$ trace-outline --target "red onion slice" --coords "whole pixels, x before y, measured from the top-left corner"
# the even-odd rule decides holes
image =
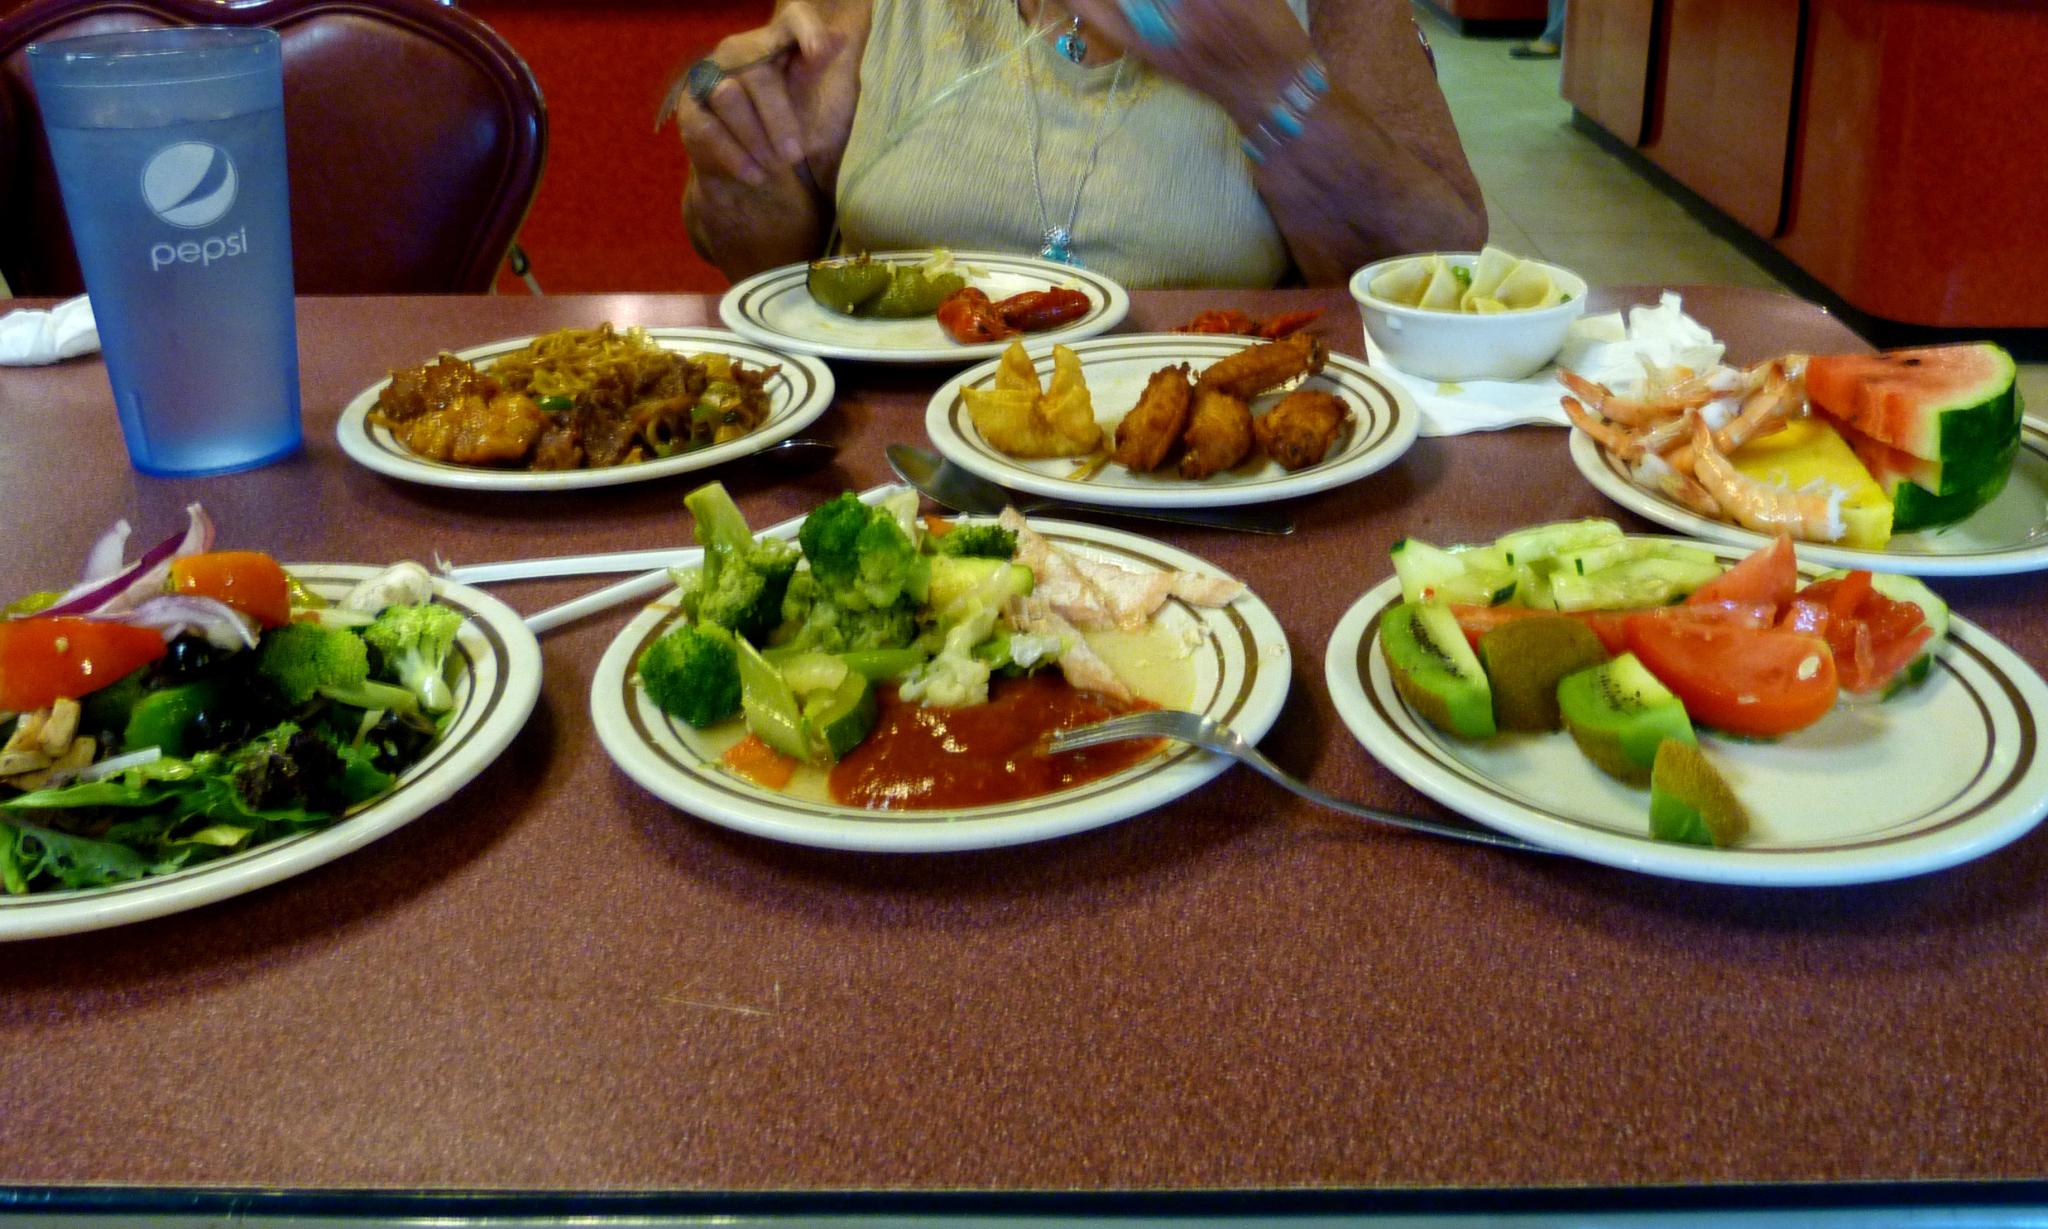
[[[188,526],[184,533],[155,545],[135,563],[104,580],[85,583],[64,594],[55,604],[36,613],[46,616],[100,614],[117,614],[161,593],[171,560],[211,549],[215,528],[199,503],[188,504]]]
[[[256,648],[260,633],[253,619],[212,598],[186,595],[164,595],[160,594],[116,615],[106,617],[113,621],[160,630],[167,642],[185,634],[201,635],[214,648],[230,651]]]
[[[121,571],[124,565],[125,546],[132,530],[128,520],[122,519],[101,535],[89,552],[83,574],[84,582],[104,581]]]

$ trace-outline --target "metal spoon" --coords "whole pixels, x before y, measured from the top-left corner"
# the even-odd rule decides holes
[[[784,439],[736,460],[747,462],[754,462],[797,471],[810,469],[825,463],[834,457],[838,450],[838,445],[829,441],[800,436]]]
[[[1113,507],[1023,498],[927,450],[904,444],[891,444],[885,450],[891,467],[900,478],[947,509],[978,515],[994,515],[1011,505],[1023,512],[1051,512],[1095,518],[1109,516],[1275,535],[1287,535],[1295,530],[1291,520],[1275,512],[1257,508],[1185,509]]]

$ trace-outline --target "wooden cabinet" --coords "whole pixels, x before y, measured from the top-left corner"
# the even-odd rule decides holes
[[[1562,71],[1564,95],[1580,112],[1628,144],[1639,144],[1644,138],[1651,77],[1656,0],[1574,0],[1568,7]]]
[[[1796,81],[1801,4],[1779,0],[1667,0],[1666,36],[1662,41],[1661,88],[1652,103],[1642,149],[1650,159],[1752,231],[1767,238],[1777,234],[1781,217]]]
[[[2039,0],[1571,0],[1563,88],[1576,109],[1779,250],[1859,312],[1904,324],[1969,329],[2048,327],[2048,162],[2040,155],[2048,77],[2026,67],[2048,60],[2048,16]]]

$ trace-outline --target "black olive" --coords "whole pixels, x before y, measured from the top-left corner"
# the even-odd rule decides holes
[[[155,672],[160,684],[171,684],[189,680],[205,673],[226,655],[201,637],[186,635],[177,637],[168,644],[165,656],[156,663]]]

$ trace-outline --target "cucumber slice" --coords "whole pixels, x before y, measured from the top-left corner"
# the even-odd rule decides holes
[[[839,686],[849,671],[848,664],[840,657],[822,652],[810,651],[788,656],[781,660],[771,662],[779,667],[785,680],[796,695],[805,696],[815,692],[830,691]]]
[[[741,685],[741,705],[747,728],[778,752],[802,760],[813,758],[795,693],[780,670],[766,661],[744,637],[735,637]]]
[[[1557,559],[1557,568],[1583,575],[1590,575],[1621,563],[1649,558],[1677,560],[1701,568],[1720,566],[1712,553],[1702,548],[1680,543],[1639,539],[1625,539],[1620,541],[1562,553]]]
[[[1534,564],[1524,563],[1516,566],[1514,595],[1518,604],[1532,609],[1545,610],[1557,610],[1549,578],[1549,569],[1539,570]]]
[[[1561,611],[1612,609],[1662,605],[1681,598],[1722,574],[1721,564],[1703,551],[1704,559],[1652,556],[1625,561],[1583,576],[1561,570],[1551,577],[1552,593]]]
[[[1504,553],[1506,563],[1513,565],[1547,560],[1569,551],[1577,551],[1621,541],[1625,535],[1616,523],[1601,518],[1550,523],[1509,532],[1496,540],[1495,546]]]
[[[815,752],[810,758],[831,762],[836,761],[861,743],[873,729],[877,719],[878,701],[867,679],[858,672],[847,670],[835,689],[812,696],[804,706],[804,722]]]
[[[1415,602],[1433,600],[1462,604],[1492,605],[1507,601],[1515,592],[1515,573],[1503,564],[1499,555],[1488,548],[1446,550],[1415,539],[1403,539],[1390,548],[1393,565],[1402,585],[1404,600]]]

